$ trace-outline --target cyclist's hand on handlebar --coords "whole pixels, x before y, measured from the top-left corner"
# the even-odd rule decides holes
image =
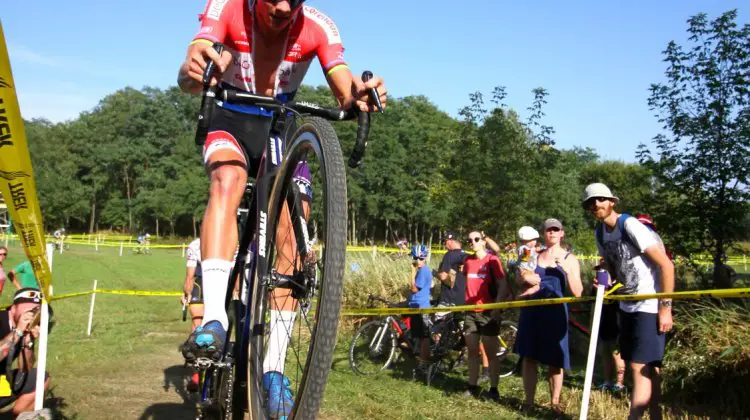
[[[214,76],[211,81],[211,86],[216,85],[221,78],[221,76],[227,69],[233,57],[229,51],[224,50],[220,56],[211,45],[203,43],[196,44],[200,48],[191,48],[188,53],[184,66],[186,66],[189,78],[198,84],[202,84],[203,73],[209,61],[213,61],[216,65]]]
[[[370,101],[369,94],[370,89],[377,88],[379,99],[384,109],[386,107],[387,97],[387,89],[385,86],[383,79],[378,76],[374,76],[366,82],[363,82],[360,76],[353,75],[353,92],[356,102],[357,107],[362,111],[369,112],[374,112],[378,111],[377,106]]]

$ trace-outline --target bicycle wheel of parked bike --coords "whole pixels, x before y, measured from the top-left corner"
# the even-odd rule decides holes
[[[519,360],[519,355],[513,352],[513,348],[516,340],[517,330],[517,325],[511,321],[502,321],[499,334],[500,346],[497,356],[500,363],[500,377],[508,377],[514,373]]]
[[[268,264],[264,273],[260,267],[252,292],[252,316],[248,368],[248,390],[249,412],[252,420],[267,418],[278,407],[266,407],[266,393],[262,377],[269,372],[283,373],[291,391],[294,402],[290,418],[316,419],[331,366],[342,295],[347,223],[346,175],[338,137],[329,122],[318,118],[310,118],[296,131],[277,174],[269,202],[265,245],[263,236],[264,214],[260,214],[259,256],[268,255]],[[288,347],[285,355],[282,350],[285,340]],[[288,288],[274,287],[285,282]],[[309,171],[310,183],[303,179]],[[282,381],[276,373],[276,377],[276,385]],[[274,333],[273,329],[280,329],[281,335]]]
[[[394,359],[397,343],[397,339],[393,330],[386,323],[381,320],[373,320],[362,325],[355,334],[351,342],[349,349],[349,363],[352,370],[357,374],[366,375],[374,374],[386,369],[391,364]]]

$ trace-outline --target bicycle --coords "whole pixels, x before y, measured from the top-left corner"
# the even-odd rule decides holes
[[[289,347],[282,367],[287,375],[294,400],[290,418],[316,418],[332,361],[343,286],[347,217],[346,176],[341,149],[335,132],[329,121],[358,120],[358,127],[355,145],[348,162],[351,168],[359,167],[364,154],[369,128],[369,114],[353,109],[347,112],[303,102],[286,105],[275,98],[209,86],[214,66],[210,61],[203,75],[203,92],[196,133],[196,144],[203,145],[208,131],[211,112],[216,101],[261,107],[272,115],[265,149],[266,153],[254,182],[248,180],[238,213],[239,250],[230,278],[240,283],[238,300],[232,297],[233,287],[228,288],[225,304],[230,319],[226,343],[217,360],[197,359],[193,364],[201,373],[198,418],[240,418],[246,410],[252,420],[268,418],[262,381],[264,360],[270,329],[270,292],[278,288],[290,289],[295,302],[296,324],[288,331]],[[307,163],[311,177],[310,185],[300,185],[294,178],[301,163]],[[287,142],[283,138],[288,122],[297,117],[306,117]],[[280,220],[288,213],[291,226],[286,232],[278,232]],[[306,212],[302,189],[316,191]],[[220,54],[224,46],[215,43],[214,47]],[[293,274],[283,274],[282,266],[286,266]],[[364,72],[363,80],[371,78],[373,73]],[[292,256],[283,252],[285,246],[291,249]]]
[[[396,348],[412,357],[418,347],[418,340],[409,335],[409,316],[397,318],[391,314],[381,319],[369,321],[360,327],[355,334],[349,348],[349,365],[355,373],[363,375],[373,374],[387,369],[394,360]],[[431,341],[430,351],[431,355],[426,372],[426,381],[428,385],[439,375],[451,372],[465,357],[466,348],[463,336],[463,315],[453,311],[441,316],[436,314],[436,319],[431,329]],[[512,353],[518,327],[513,321],[502,321],[499,336],[501,346],[496,356],[501,362],[500,378],[512,375],[518,362],[518,356]],[[402,306],[370,294],[367,301],[380,301],[390,307],[400,307]]]
[[[152,252],[150,248],[150,242],[146,241],[133,248],[131,248],[131,253],[137,255],[152,255]]]

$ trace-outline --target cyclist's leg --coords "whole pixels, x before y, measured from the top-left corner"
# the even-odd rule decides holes
[[[218,320],[226,330],[228,321],[224,304],[238,238],[237,229],[236,214],[241,198],[244,193],[247,177],[246,161],[235,140],[233,145],[230,141],[235,139],[227,132],[211,132],[206,143],[206,165],[210,175],[209,199],[203,221],[201,232],[201,245],[204,305],[204,317],[202,325]],[[229,144],[212,152],[211,146],[220,147],[217,143]],[[213,134],[218,141],[210,143]]]
[[[270,307],[270,334],[263,365],[264,373],[276,371],[283,375],[287,349],[296,316],[297,302],[292,295],[291,289],[283,288],[276,288],[271,292]],[[299,258],[295,258],[296,250],[296,239],[291,221],[291,215],[286,203],[281,212],[279,223],[276,233],[276,243],[278,247],[279,258],[276,259],[276,269],[279,274],[286,275],[292,275],[296,269],[301,269]],[[302,205],[305,219],[309,219],[310,206],[308,200],[303,200]]]
[[[204,162],[210,178],[209,199],[204,216],[201,233],[202,277],[203,286],[204,316],[200,326],[189,337],[183,348],[183,355],[188,359],[201,356],[217,357],[224,343],[228,326],[228,319],[224,304],[238,238],[236,213],[245,190],[247,175],[247,159],[241,145],[229,130],[236,131],[240,128],[231,125],[232,119],[243,118],[224,111],[217,113],[203,149]]]
[[[203,301],[202,290],[202,282],[200,278],[196,278],[194,283],[193,288],[190,299],[189,310],[191,317],[193,330],[200,326],[202,322],[204,315]]]

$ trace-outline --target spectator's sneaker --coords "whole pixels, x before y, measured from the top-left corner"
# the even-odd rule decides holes
[[[596,388],[601,391],[603,392],[608,391],[612,389],[612,384],[608,382],[601,382]]]
[[[479,397],[481,392],[479,386],[475,386],[469,385],[467,389],[463,394],[464,399],[465,398],[477,398]]]
[[[620,394],[626,391],[626,389],[624,385],[620,384],[614,384],[609,387],[609,391],[615,394]]]
[[[189,381],[187,385],[187,388],[188,392],[196,392],[199,390],[200,384],[200,377],[198,373],[194,372],[191,376]]]
[[[483,399],[492,401],[499,402],[500,398],[498,389],[496,387],[494,388],[490,387],[489,390],[483,393],[482,394]]]
[[[489,377],[490,371],[489,373],[489,368],[483,368],[482,372],[478,379],[478,384],[484,383],[489,381],[490,379],[490,375]]]
[[[267,397],[266,403],[267,413],[270,419],[277,420],[287,420],[291,414],[294,402],[292,393],[290,389],[290,383],[287,377],[278,372],[272,371],[264,374],[262,380],[262,385]]]
[[[188,338],[182,347],[182,353],[187,361],[193,361],[198,358],[209,358],[217,361],[221,358],[221,354],[226,337],[226,332],[219,321],[211,321],[206,324],[195,329]]]

